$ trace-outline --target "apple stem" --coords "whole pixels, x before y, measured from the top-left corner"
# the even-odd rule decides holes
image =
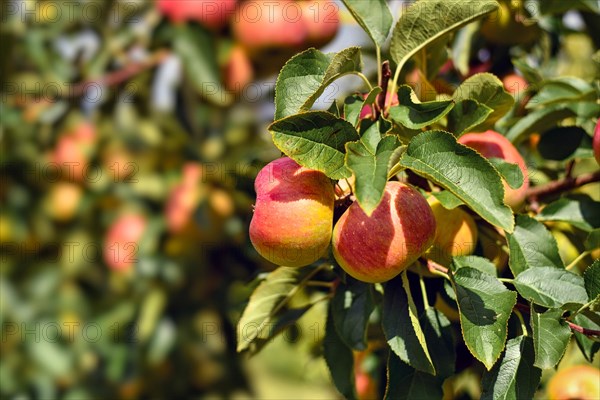
[[[524,319],[520,311],[516,309],[513,309],[514,314],[516,315],[520,322],[521,329],[523,336],[528,336],[528,332],[527,327],[525,323]]]
[[[600,170],[592,173],[587,174],[576,177],[567,176],[561,179],[550,182],[546,184],[530,188],[527,192],[527,197],[530,203],[537,201],[538,198],[552,195],[583,186],[587,184],[600,181]]]
[[[430,305],[428,299],[427,292],[425,284],[422,273],[421,274],[421,270],[419,267],[419,282],[422,294],[424,306],[425,310],[429,309]]]

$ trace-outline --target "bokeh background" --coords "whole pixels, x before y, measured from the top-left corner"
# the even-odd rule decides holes
[[[254,198],[253,179],[261,167],[279,155],[266,129],[273,117],[273,90],[277,71],[290,56],[313,45],[332,52],[353,45],[363,45],[367,76],[375,73],[374,53],[368,39],[339,2],[305,1],[329,20],[330,36],[316,41],[308,36],[294,43],[258,46],[248,43],[248,32],[238,33],[230,19],[208,21],[195,12],[172,8],[192,6],[196,1],[110,0],[39,1],[1,1],[0,73],[2,80],[0,147],[0,235],[1,251],[0,290],[0,397],[9,399],[264,398],[338,398],[320,354],[326,304],[314,307],[291,329],[268,345],[268,350],[250,358],[235,353],[236,323],[258,278],[275,267],[254,252],[247,234]],[[583,18],[597,18],[564,10],[550,20],[547,50],[555,55],[557,74],[575,75],[589,81],[597,72],[588,61],[597,47]],[[498,48],[481,38],[469,50],[468,64],[503,75],[512,72],[506,43]],[[359,78],[346,78],[335,83],[316,104],[327,109],[332,101],[361,88]],[[234,13],[244,3],[217,1],[219,7],[230,3]],[[392,1],[390,6],[397,16],[404,2]],[[281,36],[294,29],[292,25],[278,29]]]

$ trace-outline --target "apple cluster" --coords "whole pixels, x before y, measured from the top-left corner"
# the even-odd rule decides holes
[[[229,91],[239,91],[252,81],[256,72],[277,71],[289,57],[304,49],[311,47],[322,47],[334,37],[339,27],[338,5],[333,0],[281,0],[277,1],[259,0],[156,0],[156,6],[159,12],[176,25],[190,21],[198,23],[215,34],[224,33],[234,39],[229,49],[227,59],[222,67],[223,81]]]
[[[473,254],[478,238],[478,228],[471,214],[462,208],[446,209],[433,195],[426,199],[421,192],[409,185],[395,180],[388,181],[381,201],[371,215],[367,215],[355,200],[336,221],[334,217],[335,205],[348,196],[343,190],[336,190],[333,182],[322,172],[305,168],[286,156],[269,163],[258,174],[255,181],[256,203],[250,226],[250,239],[260,255],[275,264],[296,267],[306,266],[325,256],[330,245],[334,259],[351,276],[362,281],[372,283],[387,281],[398,275],[421,257],[427,258],[447,266],[454,256]],[[515,190],[503,182],[505,190],[504,202],[516,210],[523,204],[528,185],[526,164],[518,151],[504,136],[491,130],[481,133],[468,133],[459,138],[458,142],[474,149],[487,158],[500,158],[519,166],[525,178],[522,186]]]

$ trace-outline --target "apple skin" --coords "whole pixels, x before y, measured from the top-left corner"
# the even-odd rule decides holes
[[[300,8],[296,3],[290,0],[283,0],[276,2],[265,0],[245,1],[237,10],[231,22],[233,35],[237,42],[244,46],[250,53],[273,48],[299,48],[306,40],[308,36],[308,30],[302,19]]]
[[[305,266],[314,262],[324,255],[329,245],[332,231],[334,199],[335,198],[333,185],[329,178],[321,172],[302,167],[290,158],[284,157],[267,164],[258,174],[255,183],[257,198],[249,229],[250,239],[258,253],[266,259],[276,264],[293,267]]]
[[[517,189],[512,189],[507,183],[503,181],[504,189],[504,202],[516,211],[521,207],[525,200],[526,192],[529,187],[529,181],[527,169],[524,159],[512,143],[502,135],[491,130],[481,133],[469,133],[462,136],[458,139],[458,142],[471,148],[477,151],[485,158],[501,158],[510,163],[514,163],[518,164],[523,174],[524,180],[523,185]]]
[[[360,115],[360,119],[371,118],[373,115],[373,109],[372,105],[365,105],[362,109]],[[386,94],[386,100],[385,102],[386,106],[389,101],[391,96],[392,100],[391,102],[391,106],[394,106],[399,104],[397,93],[392,94],[388,91]],[[365,98],[369,95],[364,93],[363,98],[367,99]]]
[[[529,86],[526,80],[521,76],[514,73],[510,73],[503,77],[502,82],[505,89],[507,91],[514,97],[516,98],[522,95]]]
[[[369,218],[356,202],[352,204],[335,225],[333,233],[333,255],[341,267],[350,275],[359,280],[370,283],[383,282],[391,279],[407,268],[430,247],[434,240],[436,228],[435,216],[426,200],[417,190],[400,182],[392,181],[387,183],[382,200]]]
[[[159,12],[174,23],[182,23],[186,21],[196,21],[208,28],[214,30],[219,30],[225,26],[233,15],[235,11],[237,0],[157,0],[156,5]]]
[[[600,120],[599,118],[596,125],[594,130],[593,145],[593,153],[596,160],[599,165],[600,165]]]
[[[245,86],[251,82],[254,76],[254,71],[252,63],[246,52],[242,46],[236,45],[231,49],[229,59],[224,68],[224,82],[227,89],[233,92],[239,92],[243,90]]]
[[[589,400],[595,400],[600,399],[600,369],[589,365],[577,365],[561,369],[559,369],[557,373],[553,375],[548,384],[547,393],[549,400],[568,400],[572,399]]]
[[[432,197],[429,203],[434,214],[437,228],[435,238],[433,244],[425,254],[425,257],[445,266],[449,266],[452,257],[457,256],[469,255],[473,253],[477,244],[478,230],[474,220],[469,214],[460,208],[456,208],[449,210],[443,207],[441,203]]]
[[[314,47],[319,48],[331,41],[338,31],[340,23],[339,16],[339,8],[336,3],[330,0],[305,0],[296,2],[300,7],[303,22],[307,30],[306,47]]]
[[[146,230],[147,222],[144,216],[137,214],[124,214],[114,221],[106,233],[103,251],[104,260],[108,267],[114,270],[129,270],[135,263],[138,250],[138,244]]]

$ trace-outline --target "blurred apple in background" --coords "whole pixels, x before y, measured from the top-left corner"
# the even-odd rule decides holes
[[[50,157],[50,161],[56,164],[56,167],[61,170],[61,178],[78,182],[82,182],[87,174],[90,174],[90,160],[96,144],[97,135],[94,125],[88,122],[82,122],[59,137],[55,147]]]
[[[323,46],[333,39],[337,32],[340,24],[339,13],[339,7],[335,2],[328,0],[321,1],[311,0],[302,0],[298,2],[301,12],[302,20],[307,30],[307,41],[304,47],[314,47],[318,48]]]
[[[137,261],[139,245],[147,226],[147,221],[145,217],[139,214],[127,213],[117,218],[111,225],[106,233],[104,242],[103,251],[104,261],[111,269],[118,270],[127,270],[134,266]]]
[[[550,379],[547,389],[547,393],[549,400],[595,400],[600,399],[600,370],[596,367],[588,365],[577,365],[561,369]]]
[[[201,199],[203,192],[199,179],[203,170],[199,164],[190,162],[184,165],[183,169],[181,182],[174,187],[171,191],[165,206],[165,215],[169,232],[174,233],[181,232],[193,219],[193,214]]]
[[[503,85],[506,91],[508,91],[514,97],[518,97],[522,95],[527,89],[529,85],[525,79],[521,76],[514,73],[511,73],[504,76],[502,80]]]
[[[44,207],[48,215],[55,220],[63,222],[71,219],[75,216],[84,193],[82,188],[77,184],[69,182],[59,182],[52,185],[49,190],[44,199]]]
[[[233,15],[236,7],[237,0],[157,0],[156,4],[159,12],[175,23],[181,23],[187,21],[196,21],[208,28],[216,30],[223,28]]]
[[[599,119],[596,124],[594,131],[593,142],[593,150],[594,156],[598,164],[600,165],[600,119]]]
[[[224,68],[224,82],[227,89],[233,92],[239,92],[244,89],[245,86],[251,82],[254,76],[254,69],[251,61],[243,47],[239,45],[234,45],[230,52],[228,60]]]

